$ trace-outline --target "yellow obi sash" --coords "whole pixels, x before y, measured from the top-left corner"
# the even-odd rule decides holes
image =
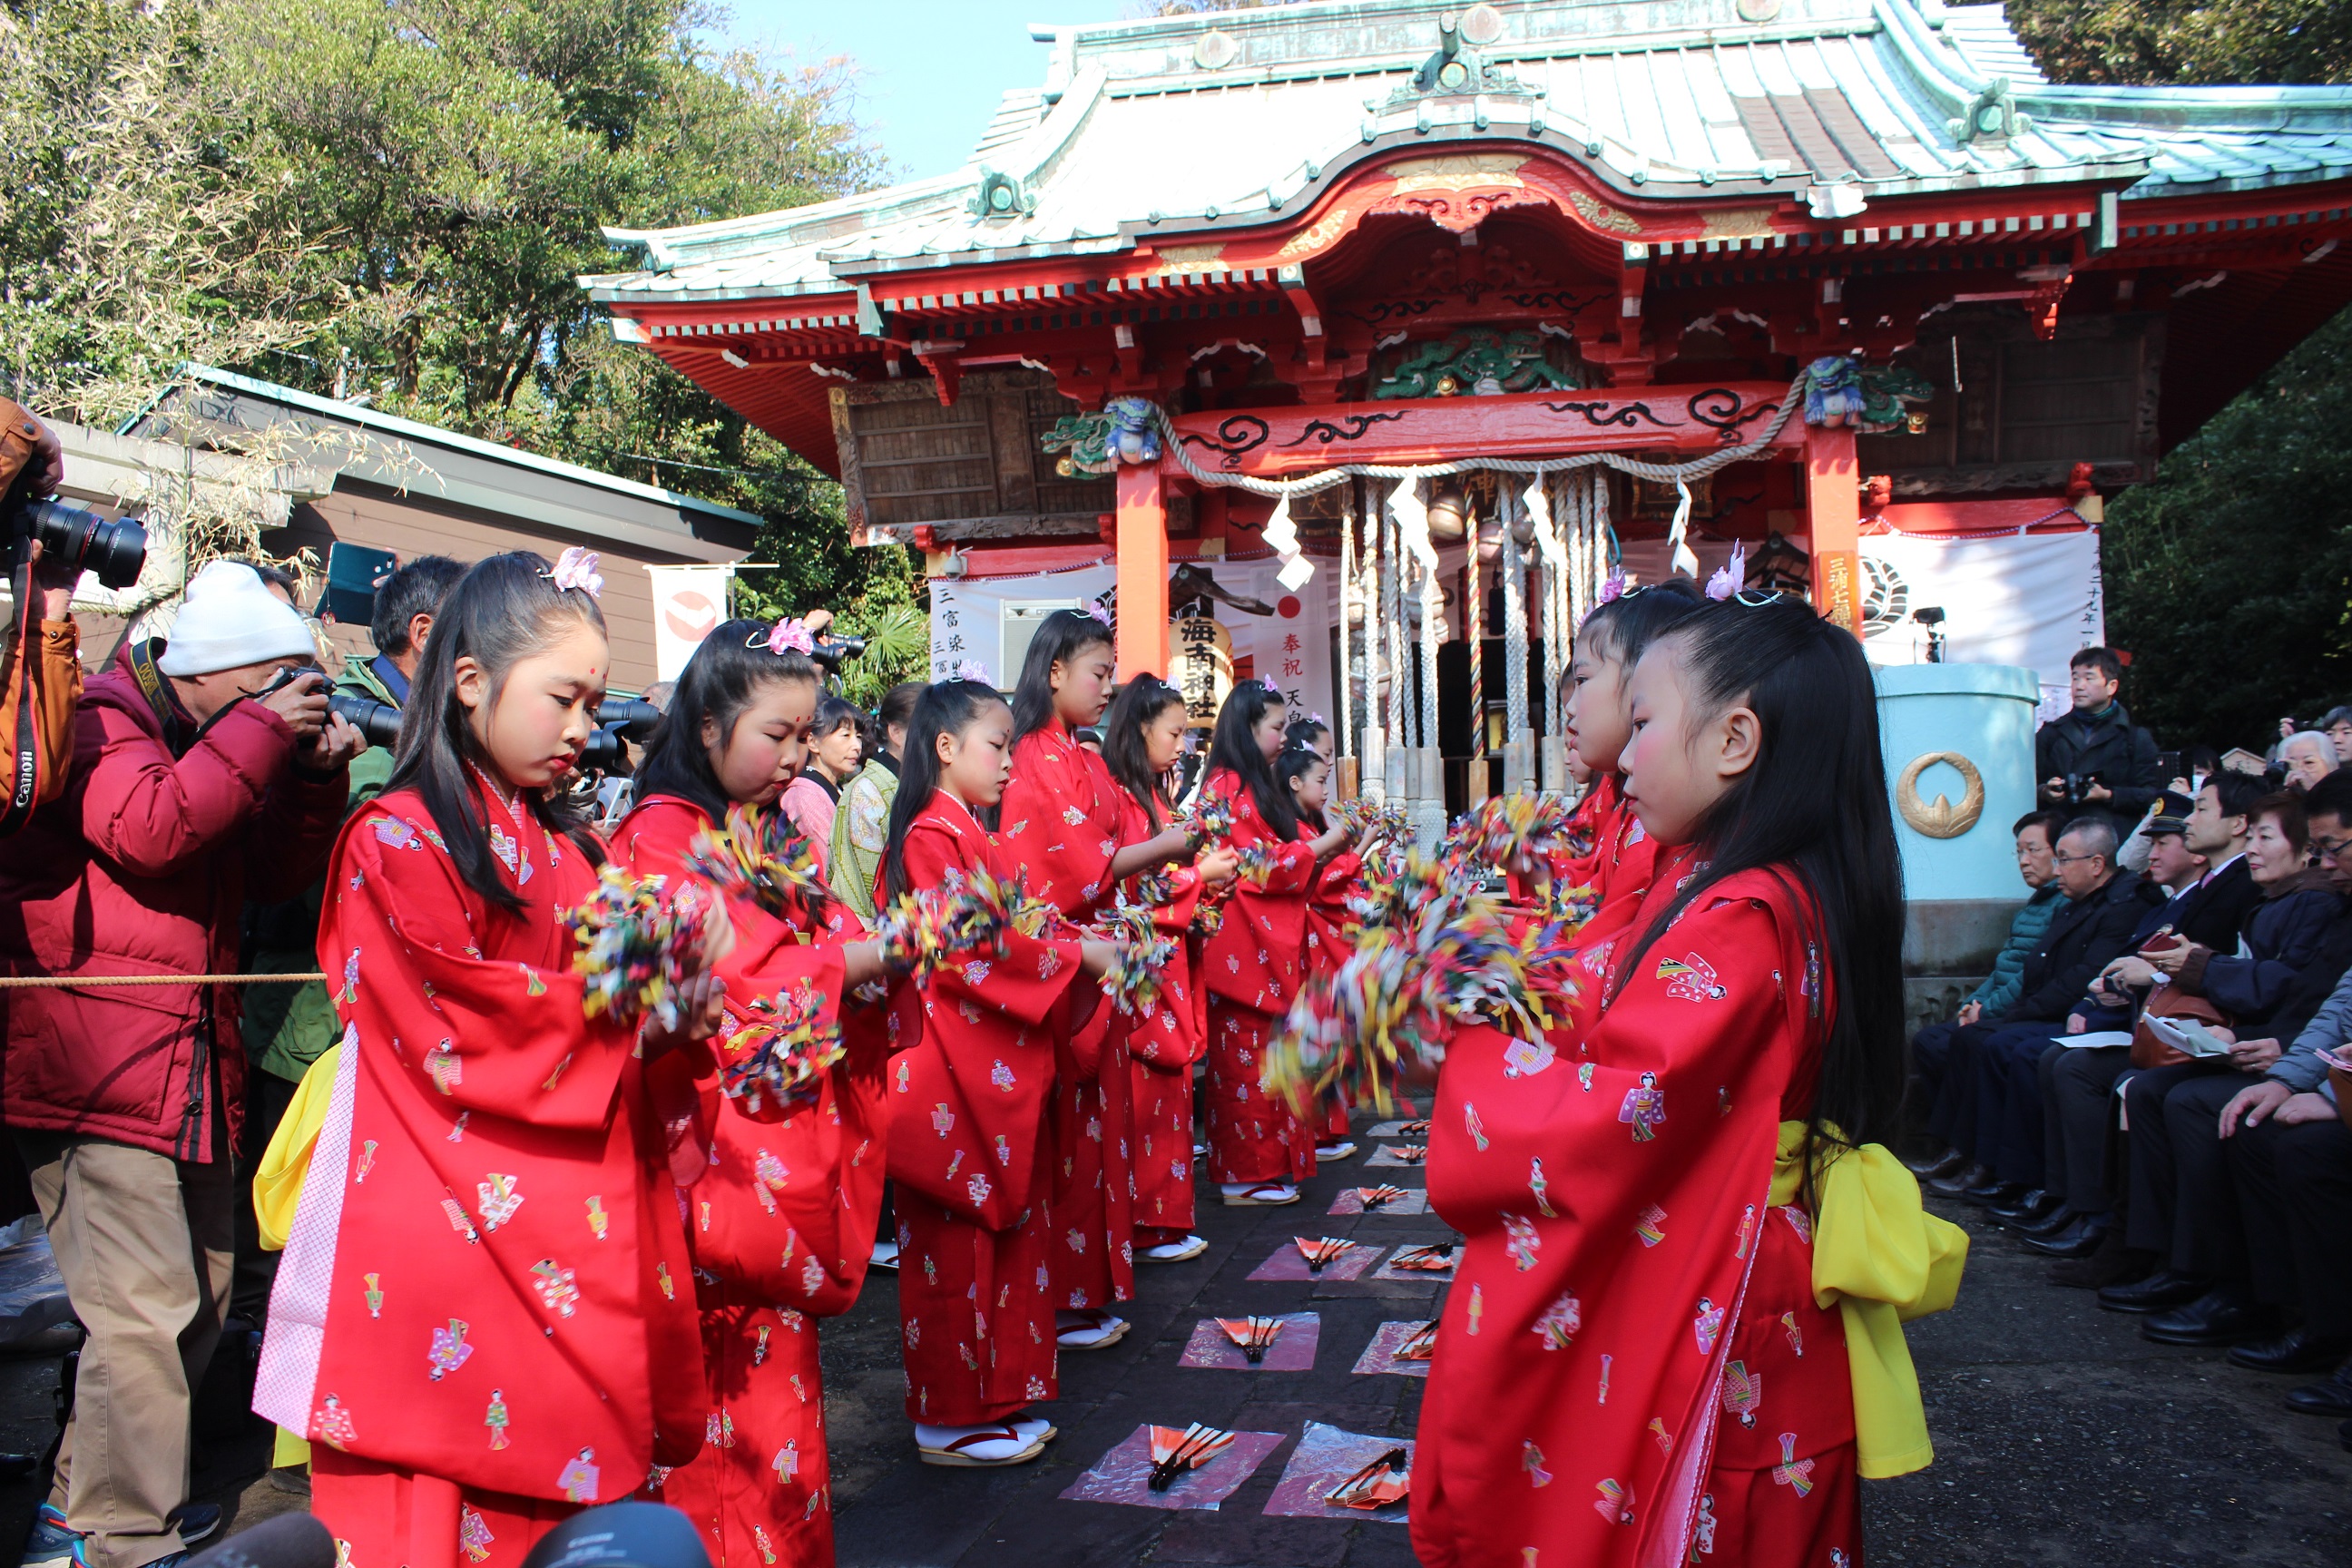
[[[1824,1141],[1818,1143],[1811,1275],[1817,1304],[1839,1307],[1849,1352],[1860,1475],[1881,1479],[1925,1468],[1933,1459],[1917,1381],[1901,1324],[1949,1308],[1956,1299],[1968,1251],[1968,1237],[1960,1228],[1923,1211],[1917,1181],[1882,1144],[1849,1149]],[[1798,1203],[1805,1123],[1781,1121],[1769,1201],[1778,1207]]]
[[[305,1072],[297,1091],[255,1171],[253,1198],[262,1249],[281,1251],[287,1244],[301,1187],[331,1098],[340,1054],[340,1043],[320,1054]]]

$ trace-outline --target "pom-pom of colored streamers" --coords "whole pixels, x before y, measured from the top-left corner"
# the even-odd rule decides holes
[[[610,863],[602,868],[597,888],[579,907],[558,916],[577,944],[572,968],[585,978],[583,1011],[592,1019],[608,1012],[625,1022],[651,1015],[667,1030],[678,1026],[677,991],[682,983],[701,968],[700,954],[709,918],[708,900],[685,889],[669,895],[667,879],[657,876],[637,879]]]
[[[1402,805],[1360,795],[1338,804],[1334,808],[1338,820],[1352,835],[1369,842],[1376,838],[1401,846],[1412,844],[1415,833]]]
[[[1276,863],[1274,847],[1260,842],[1232,847],[1237,861],[1236,880],[1255,889],[1264,889],[1271,878]]]
[[[919,894],[903,894],[879,910],[872,931],[880,944],[883,966],[889,973],[926,976],[947,958],[971,952],[1001,953],[1009,915],[964,886],[954,890],[927,889]]]
[[[1479,891],[1474,871],[1451,859],[1426,861],[1413,855],[1396,881],[1376,891],[1352,952],[1336,967],[1310,973],[1265,1052],[1265,1084],[1300,1109],[1330,1101],[1390,1109],[1399,1072],[1441,1062],[1454,1027],[1466,1018],[1486,1017],[1507,1032],[1535,1040],[1549,1025],[1552,1009],[1572,994],[1574,966],[1542,948],[1539,973],[1531,972],[1529,949],[1513,937],[1497,904]]]
[[[723,1038],[721,1053],[721,1090],[751,1114],[792,1110],[814,1101],[820,1091],[823,1072],[845,1055],[837,1017],[827,1014],[824,994],[805,982],[774,997],[754,997],[746,1010],[748,1017]]]
[[[812,846],[782,811],[739,804],[728,811],[725,827],[698,833],[684,863],[688,870],[709,880],[726,896],[747,898],[780,919],[803,918],[813,924],[822,924],[832,898],[826,877]]]
[[[1148,908],[1122,904],[1108,913],[1104,924],[1114,947],[1113,957],[1101,980],[1104,993],[1121,1014],[1129,1016],[1147,1016],[1161,996],[1161,977],[1175,960],[1175,942],[1158,932]]]
[[[1196,905],[1190,931],[1202,939],[1213,938],[1221,929],[1224,917],[1223,903],[1204,899]]]
[[[1445,853],[1476,867],[1524,871],[1567,843],[1574,806],[1555,791],[1537,794],[1515,793],[1491,797],[1457,820],[1448,834]]]
[[[1017,873],[1011,879],[998,879],[983,868],[973,868],[952,890],[970,895],[973,918],[1024,936],[1054,940],[1076,935],[1076,931],[1052,905],[1027,893],[1024,874]]]
[[[1191,806],[1176,824],[1184,830],[1194,846],[1223,840],[1232,835],[1234,821],[1231,800],[1202,790],[1196,797]]]
[[[1177,896],[1176,881],[1173,874],[1165,869],[1138,873],[1133,880],[1136,901],[1146,908],[1164,907],[1174,902]]]

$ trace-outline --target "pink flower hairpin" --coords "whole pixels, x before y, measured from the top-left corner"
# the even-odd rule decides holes
[[[953,667],[949,679],[958,681],[970,681],[986,685],[993,685],[990,674],[984,664],[972,660],[958,660]]]
[[[1284,696],[1283,689],[1277,682],[1271,677],[1261,678],[1261,683],[1268,692],[1277,697]]]
[[[596,553],[579,546],[572,546],[563,551],[551,571],[546,574],[560,591],[581,590],[600,600],[604,581],[598,571],[599,558]]]
[[[1622,595],[1628,585],[1627,576],[1622,566],[1612,566],[1609,571],[1596,597],[1596,606],[1612,603]]]
[[[1103,605],[1097,603],[1087,605],[1086,613],[1106,626],[1112,626],[1111,616]]]
[[[1706,588],[1706,597],[1718,602],[1730,598],[1745,585],[1746,559],[1744,542],[1736,542],[1727,565],[1713,574]]]
[[[765,648],[772,652],[796,651],[804,654],[814,652],[814,639],[803,619],[794,617],[782,618],[764,633],[755,634],[747,646]]]

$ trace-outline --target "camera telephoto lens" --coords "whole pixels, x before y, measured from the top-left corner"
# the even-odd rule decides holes
[[[142,568],[147,540],[143,527],[130,521],[109,521],[97,514],[55,500],[29,502],[26,509],[30,535],[40,542],[47,556],[95,574],[105,588],[123,589],[135,584]]]
[[[641,742],[649,737],[661,717],[660,710],[649,703],[639,700],[607,697],[597,707],[597,721],[602,726],[616,729],[630,740]]]
[[[866,649],[867,640],[864,638],[844,637],[818,639],[810,655],[814,661],[829,669],[836,669],[845,659],[861,657]]]
[[[331,711],[341,715],[354,728],[360,731],[369,745],[387,749],[395,748],[404,718],[399,709],[373,699],[341,692],[330,693],[329,703]]]

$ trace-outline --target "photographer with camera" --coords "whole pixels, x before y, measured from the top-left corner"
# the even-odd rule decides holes
[[[2123,666],[2113,650],[2101,647],[2081,649],[2070,659],[2071,711],[2041,726],[2036,736],[2036,771],[2042,805],[2064,810],[2071,821],[2091,816],[2108,822],[2119,842],[2130,835],[2167,783],[2155,742],[2147,730],[2134,725],[2117,697]]]
[[[15,977],[74,977],[84,984],[5,990],[5,1119],[26,1166],[73,1309],[86,1331],[65,1447],[21,1560],[135,1568],[171,1555],[217,1524],[217,1510],[188,1508],[191,1403],[218,1339],[230,1286],[235,1184],[231,1166],[245,1098],[236,988],[175,980],[234,971],[245,897],[286,899],[320,877],[344,810],[348,766],[364,742],[330,706],[308,626],[245,565],[214,562],[193,579],[171,636],[124,646],[111,668],[91,679],[76,710],[65,785],[0,855],[0,963]]]
[[[51,496],[65,478],[61,442],[53,431],[12,401],[0,398],[0,496],[5,494],[6,555],[16,616],[0,645],[0,732],[8,744],[7,788],[0,793],[0,837],[20,828],[37,806],[56,797],[63,786],[63,763],[70,748],[71,718],[82,689],[77,627],[71,616],[71,595],[84,567],[94,529],[74,525],[85,519],[100,529],[110,527],[88,514],[37,499]],[[101,556],[100,565],[118,576],[121,563]],[[143,545],[143,534],[134,525],[126,531]],[[139,564],[134,557],[130,569],[134,581]]]

